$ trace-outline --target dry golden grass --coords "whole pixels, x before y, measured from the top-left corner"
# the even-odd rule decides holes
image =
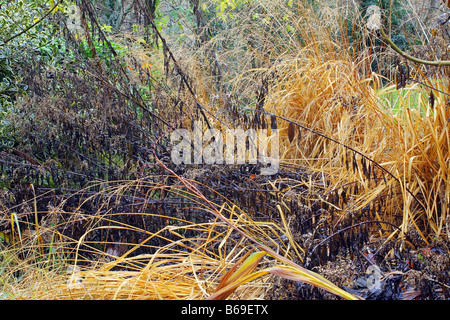
[[[82,238],[53,245],[66,246],[66,250],[76,254],[68,259],[61,255],[58,260],[50,261],[49,255],[39,255],[39,247],[46,248],[51,244],[45,242],[39,243],[37,236],[20,245],[20,250],[12,249],[8,253],[12,260],[3,266],[3,274],[11,274],[20,271],[25,273],[22,279],[5,286],[10,297],[16,299],[203,299],[212,294],[223,273],[239,256],[252,249],[242,238],[232,249],[227,249],[233,243],[231,230],[222,231],[224,223],[214,222],[200,225],[186,222],[180,226],[166,226],[137,245],[130,245],[128,251],[119,256],[111,251],[103,252],[91,243],[83,243],[83,237],[96,228],[88,229]],[[159,248],[156,253],[135,255],[132,253],[152,238],[167,231],[179,236],[179,240]],[[269,279],[267,277],[241,287],[229,298],[249,297],[260,299],[265,293]],[[200,235],[195,238],[185,238],[181,235],[187,230],[197,231]],[[219,253],[210,252],[211,246],[219,241]],[[93,253],[97,260],[85,260],[89,253]],[[19,258],[20,252],[28,251],[27,256]],[[105,247],[112,247],[115,243],[104,243]],[[114,227],[110,227],[111,232],[117,231]],[[125,224],[124,228],[134,228]],[[262,231],[266,226],[258,226]],[[101,219],[108,219],[107,215]],[[173,219],[168,215],[166,219]]]
[[[127,259],[120,258],[116,261],[110,262],[96,268],[81,270],[77,268],[68,268],[68,272],[64,275],[59,275],[48,278],[38,277],[32,274],[34,284],[32,291],[27,285],[23,293],[16,289],[15,299],[78,299],[111,300],[123,300],[127,299],[138,300],[144,299],[151,300],[182,300],[205,299],[211,294],[214,288],[218,270],[223,268],[218,260],[186,254],[157,254],[146,256],[138,256]],[[267,279],[262,280],[240,288],[231,298],[236,299],[243,295],[259,300],[265,294]],[[138,271],[118,271],[109,269],[121,265],[119,261],[136,264],[138,260],[143,267]]]
[[[416,230],[427,243],[437,237],[445,236],[449,196],[449,139],[448,124],[450,113],[445,97],[446,81],[435,81],[430,84],[440,91],[433,90],[434,106],[429,106],[430,89],[417,85],[410,86],[392,103],[384,98],[389,93],[396,92],[396,87],[392,86],[379,90],[378,80],[375,75],[370,78],[363,78],[351,60],[325,60],[323,55],[305,48],[297,58],[276,69],[281,78],[271,91],[267,110],[303,126],[292,142],[289,138],[289,121],[281,121],[279,127],[281,129],[283,160],[302,164],[308,168],[326,175],[327,191],[339,189],[344,186],[357,184],[360,189],[351,191],[352,200],[340,209],[342,214],[356,212],[377,200],[384,199],[384,209],[378,213],[378,219],[399,225],[403,235],[412,229]],[[366,174],[364,166],[375,171],[372,176]]]
[[[44,222],[39,228],[41,234],[34,233],[7,252],[12,259],[2,265],[3,274],[12,275],[19,270],[24,273],[21,279],[8,284],[6,292],[14,299],[203,299],[207,298],[252,299],[262,299],[270,287],[273,275],[310,283],[347,299],[355,298],[322,277],[297,265],[294,261],[303,258],[298,256],[301,249],[294,243],[287,224],[279,225],[273,222],[255,221],[236,206],[225,203],[219,206],[208,201],[194,186],[194,182],[178,177],[188,189],[167,187],[167,191],[175,195],[181,195],[197,204],[199,209],[211,214],[210,222],[197,223],[180,219],[170,215],[146,214],[147,218],[166,219],[167,224],[152,232],[124,223],[109,224],[115,217],[137,214],[130,211],[118,214],[90,215],[77,214],[77,219],[86,223],[84,234],[77,239],[70,239],[58,233],[63,224],[44,227]],[[98,243],[89,239],[88,235],[100,230],[106,230],[111,233],[128,230],[145,233],[146,237],[139,244],[106,242]],[[130,181],[105,185],[103,189],[113,202],[117,195],[143,186],[143,181]],[[67,215],[72,218],[72,214],[55,210],[50,214],[57,215],[69,226],[75,220],[61,218]],[[259,258],[251,264],[242,260],[255,250],[259,250]],[[167,240],[167,245],[156,246],[147,244],[158,237]],[[153,254],[134,254],[136,250],[145,247],[155,250]],[[103,248],[116,248],[127,244],[127,249],[120,252]],[[160,184],[147,183],[153,188],[160,189]],[[282,238],[290,239],[287,244]],[[235,275],[231,273],[238,267]],[[103,204],[108,207],[108,200]],[[280,214],[284,216],[280,206]]]

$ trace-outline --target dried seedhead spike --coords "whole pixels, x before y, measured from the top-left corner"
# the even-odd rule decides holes
[[[261,123],[260,116],[258,112],[254,112],[254,114],[252,120],[252,124],[253,128],[258,129],[260,127]]]
[[[356,156],[353,152],[352,167],[354,174],[357,170],[358,169],[358,165],[356,160]]]
[[[232,108],[232,115],[235,120],[239,115],[238,109],[236,105],[235,104]]]
[[[395,74],[396,86],[397,90],[401,89],[405,87],[407,82],[409,79],[409,67],[406,63],[404,68],[403,66],[402,66],[398,60],[397,59],[396,65],[397,63],[397,69],[398,71],[396,75]]]
[[[403,77],[401,69],[399,69],[400,71],[395,75],[396,89],[398,90],[404,87],[403,82]]]
[[[429,101],[429,103],[431,108],[434,108],[435,101],[435,97],[432,89],[430,92]]]
[[[368,177],[368,172],[366,164],[366,159],[363,157],[361,157],[361,164],[363,173],[366,178],[367,176],[370,180],[370,176]]]
[[[349,166],[347,152],[344,153],[345,157],[346,170],[349,171]]]
[[[288,131],[288,137],[290,142],[292,142],[294,140],[295,134],[295,127],[294,123],[290,122],[289,124]]]
[[[267,129],[267,124],[266,122],[265,117],[263,114],[261,117],[261,128],[263,129]]]
[[[276,130],[277,128],[277,122],[276,117],[277,116],[273,115],[271,117],[271,129],[272,129]]]
[[[343,188],[341,195],[342,201],[344,204],[347,202],[347,197],[346,199],[347,192],[347,188]]]

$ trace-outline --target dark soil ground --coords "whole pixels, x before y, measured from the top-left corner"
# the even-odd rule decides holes
[[[366,245],[360,254],[340,256],[336,259],[312,268],[315,271],[321,274],[338,286],[355,295],[368,300],[446,300],[450,298],[450,280],[449,276],[450,264],[449,248],[448,244],[441,241],[416,250],[407,248],[402,251],[392,246],[386,246],[375,255],[367,252],[376,252],[383,244],[381,240]],[[266,299],[303,300],[317,299],[324,300],[332,300],[339,299],[334,295],[306,284],[280,279],[276,279],[272,289],[267,295]]]

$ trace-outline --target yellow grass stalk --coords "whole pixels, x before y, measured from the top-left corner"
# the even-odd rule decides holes
[[[314,286],[325,290],[349,300],[354,300],[358,298],[350,294],[343,290],[338,288],[333,284],[319,275],[311,276],[311,273],[301,269],[290,266],[283,265],[266,268],[255,272],[251,272],[256,268],[257,265],[266,254],[265,252],[255,252],[248,257],[235,272],[236,266],[229,270],[218,287],[216,292],[209,297],[210,300],[217,300],[224,299],[240,286],[246,283],[268,274],[272,274],[287,279],[294,281],[299,281],[310,284]]]

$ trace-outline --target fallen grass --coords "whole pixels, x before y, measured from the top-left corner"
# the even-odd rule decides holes
[[[324,175],[324,193],[345,189],[347,196],[339,206],[340,215],[345,215],[359,211],[377,202],[382,202],[383,208],[377,212],[377,219],[401,226],[400,239],[409,231],[415,230],[427,245],[433,239],[445,236],[450,186],[448,179],[449,169],[449,139],[448,124],[450,113],[447,103],[445,81],[432,82],[435,89],[431,99],[429,87],[413,84],[397,94],[394,86],[379,89],[377,77],[362,78],[357,66],[348,61],[319,59],[320,55],[305,48],[296,59],[277,67],[280,81],[275,85],[266,108],[287,121],[280,121],[282,159],[302,164],[310,169]],[[298,123],[297,133],[289,138],[290,121]],[[359,188],[346,188],[350,184]]]
[[[44,221],[39,227],[40,237],[35,233],[25,242],[15,243],[8,252],[13,259],[4,266],[3,273],[11,276],[13,283],[3,286],[9,297],[16,299],[204,299],[208,298],[251,299],[262,299],[270,286],[271,275],[309,283],[347,299],[356,299],[317,274],[305,269],[294,262],[303,258],[297,256],[300,249],[285,244],[281,238],[292,238],[285,226],[273,222],[255,221],[239,208],[226,202],[220,205],[209,202],[194,186],[194,182],[178,177],[188,188],[173,187],[166,190],[174,195],[185,197],[198,205],[197,210],[211,214],[210,222],[197,223],[172,216],[173,212],[164,216],[150,213],[145,215],[156,222],[162,218],[167,222],[160,229],[152,232],[126,223],[119,223],[115,218],[135,215],[139,213],[108,213],[101,215],[89,215],[77,214],[77,221],[83,221],[87,227],[81,237],[74,240],[60,234],[60,230],[73,224],[75,220],[62,218],[74,214],[55,210],[51,214],[59,216],[64,222],[47,228]],[[89,235],[101,230],[115,234],[126,231],[144,233],[145,237],[137,244],[112,242],[96,243]],[[133,192],[134,188],[142,188],[146,183],[149,188],[160,189],[162,185],[138,181],[119,183],[109,187],[105,185],[103,189],[110,201],[127,190]],[[49,247],[59,246],[60,255],[50,263]],[[156,246],[149,243],[158,238],[165,241],[165,245]],[[245,260],[254,250],[264,250],[257,253],[257,259]],[[142,247],[155,252],[150,254],[135,254]],[[24,273],[18,281],[14,274],[19,270]],[[55,239],[54,234],[65,240],[59,243]],[[126,250],[113,249],[126,245]],[[109,204],[106,200],[100,208]]]

